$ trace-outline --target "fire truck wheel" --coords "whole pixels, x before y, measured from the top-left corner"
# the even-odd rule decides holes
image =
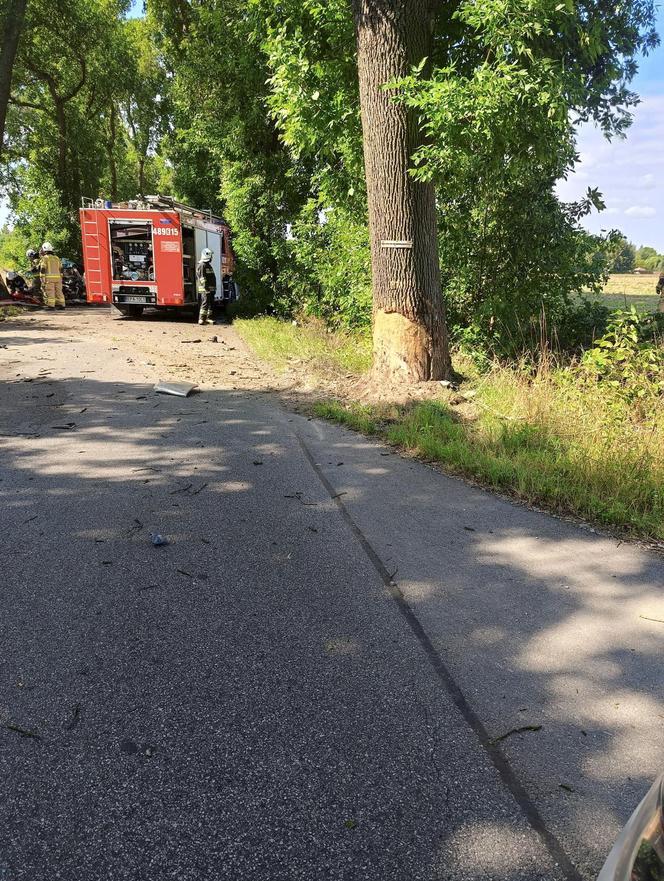
[[[144,307],[141,305],[123,305],[116,307],[121,314],[126,317],[137,318],[141,317]]]

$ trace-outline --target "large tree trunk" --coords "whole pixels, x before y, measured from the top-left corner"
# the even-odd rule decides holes
[[[67,132],[67,125],[65,105],[64,101],[52,90],[52,97],[55,107],[56,124],[58,132],[58,155],[56,181],[59,189],[65,201],[68,190],[68,175],[67,152],[68,147]]]
[[[451,369],[438,257],[435,195],[433,185],[415,182],[408,172],[411,157],[422,141],[415,114],[393,101],[393,93],[384,89],[385,84],[408,74],[412,66],[431,54],[435,0],[353,0],[357,44],[359,80],[371,244],[373,305],[374,372],[382,378],[417,381],[447,378]]]
[[[109,109],[109,130],[106,145],[109,165],[110,183],[110,200],[117,203],[117,195],[118,191],[117,182],[117,166],[115,152],[117,138],[116,125],[116,111],[114,106],[111,102]]]
[[[139,191],[139,195],[144,196],[145,194],[145,162],[146,160],[144,155],[140,155],[138,159],[138,171]]]
[[[11,90],[12,75],[15,58],[24,21],[27,0],[5,0],[2,4],[2,43],[0,47],[0,155],[3,147],[6,116]]]

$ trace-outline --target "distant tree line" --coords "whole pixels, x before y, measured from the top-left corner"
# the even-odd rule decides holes
[[[648,246],[642,246],[638,248],[621,233],[615,231],[607,240],[603,250],[609,271],[615,273],[625,273],[632,272],[638,268],[645,269],[651,272],[657,272],[664,269],[664,255],[657,252],[655,248]]]

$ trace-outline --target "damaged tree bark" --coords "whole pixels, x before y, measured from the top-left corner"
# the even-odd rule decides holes
[[[416,115],[404,106],[393,101],[394,93],[383,86],[408,74],[412,67],[431,55],[434,16],[439,0],[353,0],[358,59],[358,69],[369,214],[372,271],[374,372],[382,378],[400,381],[418,381],[448,378],[451,368],[438,256],[435,194],[433,185],[416,182],[408,172],[411,157],[422,141]]]
[[[26,0],[9,0],[2,5],[0,26],[1,24],[0,65],[0,154],[2,153],[7,109],[10,97],[13,68],[25,17],[26,5]]]

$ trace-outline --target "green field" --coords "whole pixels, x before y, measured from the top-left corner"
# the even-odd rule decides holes
[[[653,273],[646,275],[620,274],[611,274],[603,293],[604,299],[611,308],[629,308],[632,304],[641,311],[657,311],[659,299],[655,290],[659,273]]]

